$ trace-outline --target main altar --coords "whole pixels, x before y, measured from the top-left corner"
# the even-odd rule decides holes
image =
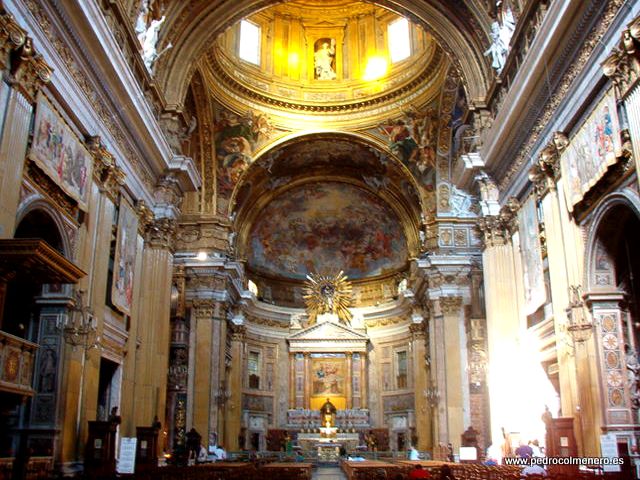
[[[337,460],[341,446],[347,451],[353,451],[361,444],[362,436],[370,427],[369,413],[366,402],[367,394],[367,349],[369,340],[364,325],[351,321],[351,315],[345,304],[346,293],[341,296],[341,278],[318,277],[311,279],[307,292],[309,319],[308,324],[292,326],[292,333],[287,339],[289,347],[290,388],[289,409],[287,413],[287,428],[297,432],[298,445],[305,451],[317,450],[319,459],[326,461]]]

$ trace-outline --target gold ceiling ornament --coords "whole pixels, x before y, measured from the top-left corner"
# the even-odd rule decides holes
[[[348,325],[352,317],[349,308],[352,302],[352,284],[342,270],[338,273],[333,275],[325,275],[313,273],[307,275],[303,296],[306,302],[309,319],[309,324],[315,324],[318,315],[327,314],[333,314],[337,315],[339,319]]]

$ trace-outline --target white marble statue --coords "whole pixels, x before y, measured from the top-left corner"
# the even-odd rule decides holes
[[[144,0],[142,3],[136,22],[135,27],[135,31],[140,44],[143,48],[148,27],[149,9],[148,0]]]
[[[143,57],[145,65],[150,72],[154,63],[160,55],[156,49],[160,29],[166,18],[164,15],[163,17],[158,20],[152,20],[144,36],[143,51]],[[171,47],[170,43],[165,50]]]
[[[331,80],[336,79],[337,75],[333,67],[333,61],[336,52],[335,47],[335,39],[331,39],[331,43],[323,42],[319,49],[314,54],[314,64],[316,76],[316,79],[325,80]]]
[[[507,48],[503,41],[501,31],[501,27],[498,21],[496,19],[492,24],[491,34],[492,42],[491,46],[484,52],[484,56],[488,56],[491,55],[492,59],[492,67],[499,73],[501,73],[505,63],[507,52]]]

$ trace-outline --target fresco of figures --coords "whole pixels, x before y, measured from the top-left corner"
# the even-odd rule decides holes
[[[327,182],[318,184],[306,184],[290,189],[279,196],[260,212],[251,232],[248,260],[249,267],[262,273],[289,278],[304,279],[307,274],[322,271],[343,271],[351,280],[382,274],[404,268],[408,255],[406,239],[397,215],[388,205],[369,192],[346,183]]]
[[[572,211],[574,206],[582,200],[584,196],[606,172],[610,165],[615,164],[621,152],[620,128],[618,119],[614,91],[610,89],[573,138],[561,158],[561,165],[563,173],[566,177],[565,187],[569,205],[569,210]]]
[[[71,197],[78,202],[81,209],[87,209],[87,183],[92,171],[92,157],[83,144],[57,113],[45,97],[41,94],[38,98],[33,141],[29,157]]]
[[[428,107],[420,111],[413,109],[406,111],[401,118],[387,121],[379,126],[380,133],[384,135],[389,143],[389,147],[393,154],[397,156],[412,173],[418,181],[424,185],[433,184],[433,173],[436,161],[439,122],[436,108]]]
[[[266,115],[251,111],[243,116],[222,108],[218,108],[215,122],[215,143],[217,159],[218,187],[218,194],[225,198],[229,198],[240,177],[252,162],[254,153],[269,137],[273,130]]]

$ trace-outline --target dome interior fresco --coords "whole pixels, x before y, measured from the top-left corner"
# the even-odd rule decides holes
[[[265,9],[245,19],[257,29],[259,38],[255,46],[257,58],[248,62],[240,57],[244,39],[239,22],[226,30],[209,51],[207,59],[215,77],[237,88],[248,88],[254,93],[256,99],[281,101],[294,108],[301,104],[314,105],[316,109],[325,109],[338,104],[350,104],[365,105],[372,102],[381,103],[380,97],[400,97],[408,91],[407,86],[440,71],[446,63],[443,52],[430,34],[391,11],[368,3],[351,1],[301,2],[293,1]],[[393,61],[392,46],[405,39],[410,49],[401,60]],[[388,30],[400,20],[406,21],[406,30],[393,34]]]

